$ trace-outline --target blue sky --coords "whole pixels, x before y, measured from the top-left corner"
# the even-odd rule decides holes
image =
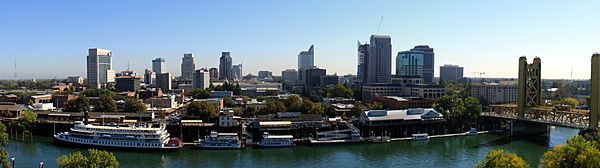
[[[542,58],[542,78],[571,78],[570,72],[573,68],[573,78],[589,78],[590,60],[593,53],[600,51],[600,10],[600,1],[468,1],[464,0],[448,1],[365,1],[343,0],[267,1],[115,1],[57,1],[1,1],[0,7],[0,79],[12,79],[16,59],[19,78],[61,78],[74,75],[85,76],[85,58],[88,48],[95,47],[110,49],[113,53],[114,70],[126,70],[128,61],[132,69],[140,72],[151,67],[151,60],[156,57],[166,58],[168,72],[180,75],[181,58],[185,52],[193,52],[196,56],[197,67],[218,67],[218,58],[221,51],[230,51],[234,64],[244,63],[244,74],[255,74],[260,70],[269,70],[277,74],[287,68],[296,68],[297,54],[315,44],[315,65],[326,69],[329,74],[356,74],[356,40],[367,41],[370,35],[376,33],[380,18],[384,17],[380,33],[392,36],[393,62],[397,52],[409,49],[416,45],[427,44],[436,49],[436,67],[447,64],[458,64],[465,67],[465,76],[478,76],[471,72],[485,72],[487,77],[516,77],[518,56],[527,55],[531,61],[535,55]],[[436,77],[440,71],[436,68]]]

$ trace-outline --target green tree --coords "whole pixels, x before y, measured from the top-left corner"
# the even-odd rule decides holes
[[[58,167],[65,168],[117,168],[119,164],[115,156],[110,152],[93,149],[88,149],[89,156],[85,156],[79,151],[72,153],[69,155],[64,155],[57,158]]]
[[[365,108],[363,104],[359,102],[355,102],[354,105],[355,106],[351,109],[350,114],[347,114],[347,117],[356,116],[354,117],[359,117],[365,110]]]
[[[95,111],[98,112],[117,112],[117,108],[115,103],[111,96],[107,94],[101,94],[99,98],[97,104],[96,102]]]
[[[463,116],[464,120],[468,122],[468,124],[472,124],[479,116],[480,115],[482,110],[482,106],[479,101],[479,99],[473,97],[469,97],[464,99],[464,103],[465,111]]]
[[[8,110],[1,110],[0,113],[0,117],[4,118],[8,118],[13,117],[13,114]]]
[[[240,108],[234,108],[233,111],[235,116],[243,116],[244,115],[244,111]]]
[[[252,116],[256,115],[258,111],[255,105],[248,105],[244,111],[243,110],[244,114],[243,116]]]
[[[289,97],[288,98],[285,102],[287,103],[285,105],[287,106],[289,111],[294,112],[302,112],[304,110],[303,103],[303,99],[296,95],[294,95]]]
[[[240,87],[239,83],[236,83],[234,90],[233,89],[233,94],[236,95],[241,95],[241,85]]]
[[[308,111],[309,114],[323,114],[324,112],[324,107],[319,103],[313,103],[310,107],[310,109]]]
[[[277,112],[285,112],[287,111],[287,107],[286,107],[285,103],[284,103],[281,101],[277,101],[279,100],[275,101],[276,108]]]
[[[37,114],[34,112],[26,111],[21,113],[21,117],[19,119],[19,123],[18,125],[22,128],[26,130],[30,130],[30,129],[35,121],[37,120]]]
[[[124,104],[123,111],[124,112],[145,112],[147,108],[145,104],[141,101],[138,99],[128,98],[130,99],[126,99]]]
[[[576,108],[579,104],[579,101],[577,99],[569,97],[561,99],[560,103],[563,104],[571,106],[572,108]]]
[[[368,107],[370,110],[380,110],[384,108],[382,103],[378,102],[373,102],[369,104]]]
[[[236,105],[235,101],[230,97],[225,97],[223,98],[224,106],[227,107],[235,107]]]
[[[218,115],[218,111],[216,107],[206,102],[192,102],[185,107],[186,113],[188,115],[197,117],[202,118],[210,119],[215,117]]]
[[[464,126],[465,122],[462,121],[465,117],[466,108],[463,101],[459,96],[455,94],[456,95],[446,95],[439,98],[434,105],[434,109],[439,112],[443,114],[446,119],[448,120],[448,124],[458,132],[462,131]],[[476,111],[477,107],[473,105],[470,105],[471,110]],[[475,100],[469,99],[470,103],[475,103]]]
[[[64,106],[65,111],[70,112],[84,112],[89,111],[89,102],[88,98],[82,95],[80,95],[75,99],[67,101]]]
[[[259,112],[261,114],[273,114],[277,112],[281,112],[278,110],[282,110],[285,111],[285,105],[283,105],[283,103],[279,102],[280,103],[279,105],[277,101],[270,99],[268,101],[267,99],[266,107],[260,109]]]
[[[192,94],[192,97],[196,99],[205,99],[210,97],[211,90],[209,89],[202,89],[196,88],[198,89],[194,89],[191,94]]]
[[[0,146],[4,146],[8,145],[9,141],[9,136],[6,131],[6,126],[0,122]],[[6,168],[10,167],[11,162],[10,164],[9,161],[7,159],[9,156],[8,152],[3,149],[5,148],[0,148],[0,165],[4,168]]]
[[[541,162],[542,167],[555,168],[585,167],[600,167],[600,152],[597,147],[598,147],[598,143],[595,141],[589,141],[582,136],[577,136],[568,140],[566,145],[562,146],[562,145],[557,146],[552,150],[545,153]]]
[[[520,157],[514,154],[506,153],[502,150],[491,150],[486,156],[486,158],[478,163],[477,168],[525,168],[529,167],[523,158]]]
[[[333,95],[336,97],[340,97],[351,98],[353,97],[353,93],[352,89],[348,88],[345,86],[341,84],[337,84],[333,90]]]

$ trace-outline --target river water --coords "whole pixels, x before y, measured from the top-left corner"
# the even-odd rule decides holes
[[[503,149],[523,157],[532,167],[536,167],[544,152],[556,145],[565,143],[567,139],[577,134],[577,130],[556,127],[552,127],[550,138],[542,136],[523,139],[510,139],[502,135],[492,134],[434,139],[427,141],[400,141],[382,144],[371,144],[367,143],[359,144],[309,146],[301,145],[291,148],[265,149],[257,149],[250,147],[240,150],[197,150],[190,147],[186,147],[179,151],[170,153],[113,151],[119,162],[121,167],[176,167],[180,168],[185,167],[341,167],[472,167],[492,149]],[[57,147],[52,144],[52,138],[35,136],[32,144],[13,140],[6,148],[11,157],[16,157],[16,167],[37,167],[40,161],[45,161],[45,167],[56,167],[55,159],[61,155],[76,151],[83,151],[87,149],[64,147]]]

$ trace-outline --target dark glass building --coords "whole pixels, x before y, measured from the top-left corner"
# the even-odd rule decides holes
[[[419,45],[417,46],[416,46],[412,49],[409,51],[419,51],[424,53],[423,58],[423,79],[426,84],[430,84],[433,83],[434,77],[434,49],[429,47],[428,45]]]

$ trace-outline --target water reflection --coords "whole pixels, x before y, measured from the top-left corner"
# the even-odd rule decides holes
[[[533,137],[522,139],[511,139],[501,135],[485,135],[432,139],[428,141],[403,141],[380,144],[366,144],[326,145],[309,146],[301,145],[291,148],[259,149],[250,147],[240,150],[199,150],[188,147],[176,152],[138,152],[112,151],[120,162],[121,167],[245,167],[249,166],[260,167],[472,167],[492,149],[503,149],[520,155],[531,165],[537,165],[544,152],[551,146],[565,143],[567,139],[577,134],[577,130],[555,127],[551,129],[550,138],[543,136]],[[6,147],[12,157],[17,157],[17,167],[35,167],[39,161],[44,160],[46,164],[54,166],[56,157],[76,151],[86,151],[86,149],[79,148],[57,147],[52,145],[52,139],[48,137],[35,137],[33,144],[14,141]]]

